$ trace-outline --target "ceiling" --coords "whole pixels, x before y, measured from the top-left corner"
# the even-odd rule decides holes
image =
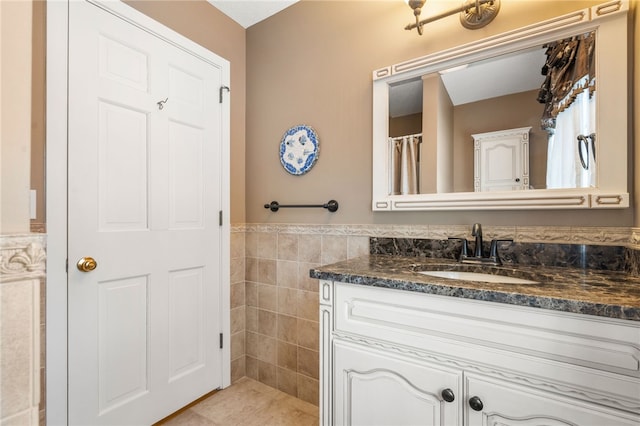
[[[440,71],[442,81],[454,106],[531,90],[539,89],[544,80],[541,70],[546,58],[545,49],[541,48],[536,48],[481,61],[449,70]],[[400,84],[390,86],[390,117],[397,117],[416,113],[422,111],[422,81],[420,77]]]
[[[249,27],[273,15],[297,2],[299,0],[206,0],[211,4],[245,28]]]

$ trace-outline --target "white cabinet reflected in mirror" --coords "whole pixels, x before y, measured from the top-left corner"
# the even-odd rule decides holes
[[[373,210],[570,208],[623,208],[629,205],[627,185],[627,1],[614,1],[469,44],[374,71],[373,146]],[[479,141],[494,139],[492,150],[479,151]],[[485,179],[501,181],[499,185],[481,185],[483,170]]]

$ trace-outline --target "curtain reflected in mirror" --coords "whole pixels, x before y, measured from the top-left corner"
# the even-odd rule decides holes
[[[595,44],[595,31],[585,34],[554,42],[545,46],[547,59],[541,73],[546,76],[537,100],[546,105],[541,122],[543,127],[549,134],[547,164],[547,188],[583,188],[596,186],[596,130],[595,126],[596,104]]]
[[[388,138],[389,148],[390,170],[390,195],[419,194],[419,175],[420,145],[422,141],[422,135],[417,134],[398,137],[392,137]]]

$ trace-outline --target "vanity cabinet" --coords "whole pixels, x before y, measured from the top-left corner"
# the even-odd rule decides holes
[[[321,361],[321,425],[587,425],[640,425],[640,324],[636,322],[428,294],[320,280]]]
[[[335,387],[335,424],[368,425],[451,425],[460,424],[460,408],[454,399],[453,403],[444,403],[441,393],[446,390],[454,397],[461,394],[462,376],[459,371],[430,365],[418,359],[396,354],[342,341],[336,341],[333,350],[335,365],[334,383],[341,385]]]

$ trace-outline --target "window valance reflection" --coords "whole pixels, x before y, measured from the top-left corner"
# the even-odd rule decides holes
[[[548,133],[547,176],[546,181],[547,188],[573,188],[596,187],[595,163],[596,159],[595,128],[596,101],[595,48],[595,33],[591,32],[551,43],[545,46],[547,59],[542,69],[542,74],[546,76],[538,97],[538,101],[545,104],[543,115],[541,120],[542,126]]]

